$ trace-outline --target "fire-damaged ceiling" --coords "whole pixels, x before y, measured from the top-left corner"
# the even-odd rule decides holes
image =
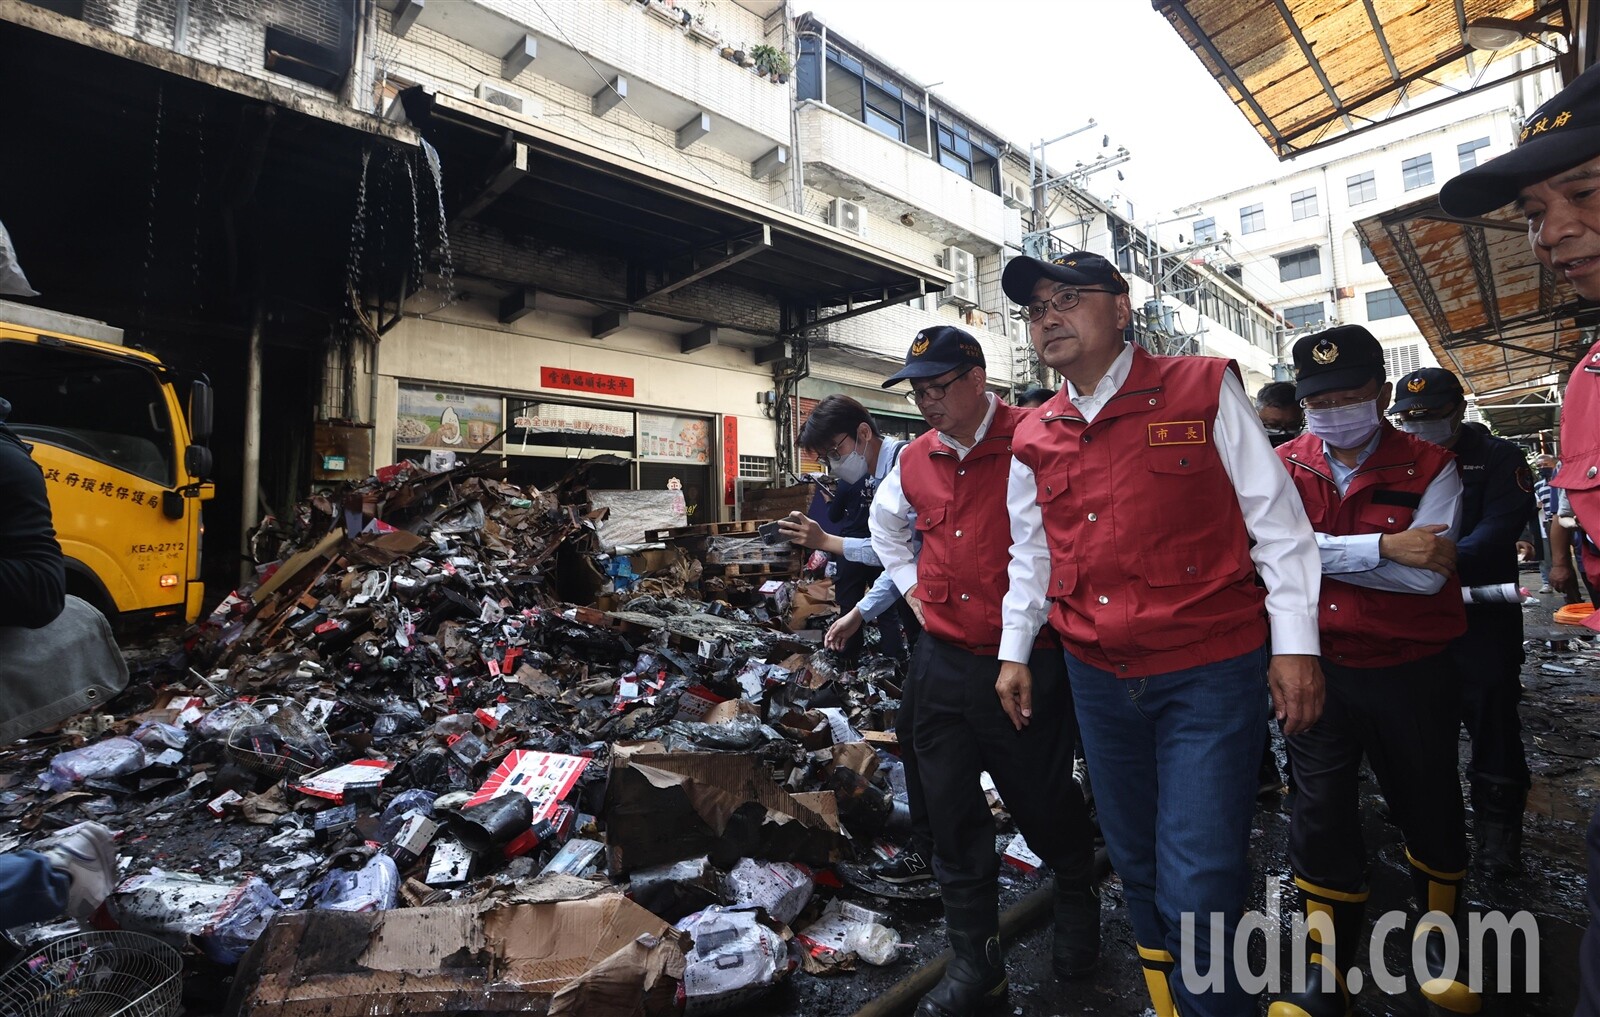
[[[1486,18],[1514,22],[1558,34],[1568,31],[1565,4],[1516,0],[1153,0],[1153,7],[1164,16],[1275,154],[1284,160],[1379,124],[1437,105],[1471,91],[1541,70],[1553,62],[1553,54],[1527,38],[1490,53],[1468,45],[1468,25]],[[1531,47],[1538,59],[1518,62],[1517,54]]]
[[[1582,327],[1592,324],[1595,311],[1584,311],[1571,288],[1539,264],[1532,253],[1522,219],[1509,207],[1468,221],[1452,219],[1442,211],[1435,196],[1362,220],[1355,224],[1439,361],[1457,373],[1494,424],[1506,433],[1523,433],[1550,427],[1554,408],[1548,406],[1548,389],[1564,382],[1564,375],[1589,344]]]

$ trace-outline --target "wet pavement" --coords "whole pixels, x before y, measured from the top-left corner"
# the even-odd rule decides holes
[[[1537,930],[1535,958],[1517,950],[1510,979],[1489,971],[1483,1014],[1566,1017],[1575,1006],[1577,946],[1585,921],[1583,836],[1600,782],[1600,650],[1584,629],[1555,625],[1549,616],[1562,599],[1548,595],[1525,610],[1528,657],[1522,674],[1526,693],[1520,710],[1533,780],[1525,826],[1525,875],[1496,886],[1470,876],[1466,892],[1473,911],[1526,912]],[[1050,932],[1043,924],[1026,931],[1008,947],[1011,989],[1007,1007],[995,1012],[1025,1017],[1063,1017],[1082,1014],[1132,1017],[1150,1012],[1124,901],[1114,874],[1104,883],[1104,956],[1094,977],[1063,985],[1050,970]],[[732,1012],[753,1017],[851,1017],[944,949],[942,921],[937,902],[886,901],[845,889],[844,897],[888,914],[908,946],[900,962],[880,968],[860,963],[854,972],[828,976],[796,973],[775,991]],[[178,817],[189,799],[158,782],[135,799],[122,851],[136,867],[189,866],[197,859],[221,874],[240,871],[272,832],[271,827],[237,822],[191,828]],[[1252,837],[1253,909],[1267,912],[1268,888],[1281,889],[1280,943],[1289,943],[1288,924],[1295,899],[1285,860],[1288,820],[1282,795],[1268,797],[1256,812]],[[1370,915],[1411,907],[1408,869],[1397,829],[1386,823],[1374,782],[1363,786],[1365,833],[1373,868]],[[221,1015],[232,969],[190,957],[185,1012],[189,1017]],[[1413,991],[1387,995],[1369,980],[1356,1009],[1364,1017],[1429,1013]],[[1002,907],[1009,907],[1048,881],[1004,868]],[[162,640],[133,655],[136,671],[177,650],[171,640]],[[1384,956],[1388,970],[1406,971],[1408,939],[1394,935]],[[1266,947],[1259,937],[1252,948],[1253,968],[1261,971]],[[1537,987],[1524,984],[1524,962],[1538,977]],[[1373,970],[1364,953],[1358,959],[1364,972]],[[997,849],[1011,837],[997,835]]]
[[[1600,788],[1600,648],[1585,629],[1554,624],[1550,613],[1564,602],[1559,595],[1542,595],[1539,604],[1525,607],[1526,659],[1521,714],[1532,779],[1524,836],[1525,875],[1496,885],[1472,873],[1466,887],[1470,911],[1528,912],[1537,929],[1536,957],[1531,965],[1520,943],[1513,951],[1510,980],[1485,972],[1484,1016],[1568,1017],[1576,1004],[1578,942],[1586,925],[1584,834]],[[1008,947],[1009,1006],[995,1012],[1023,1017],[1139,1017],[1150,1012],[1124,901],[1114,875],[1104,884],[1102,961],[1094,977],[1070,984],[1057,981],[1050,968],[1050,930],[1041,925]],[[829,978],[802,976],[744,1013],[775,1017],[848,1017],[945,947],[937,907],[882,903],[900,918],[899,931],[916,949],[903,963]],[[1411,907],[1410,877],[1398,829],[1387,823],[1374,781],[1363,784],[1363,815],[1373,877],[1368,916]],[[1282,886],[1283,944],[1296,900],[1286,862],[1288,819],[1282,795],[1267,799],[1257,811],[1252,833],[1253,909],[1265,911],[1268,885]],[[1387,996],[1368,978],[1355,1012],[1363,1017],[1406,1017],[1432,1013],[1414,990]],[[1390,938],[1385,955],[1387,969],[1399,973],[1409,969],[1409,940],[1399,932]],[[1002,908],[1045,883],[1041,879],[1007,876]],[[1264,945],[1258,936],[1252,950],[1255,971],[1263,969]],[[1364,948],[1357,957],[1364,972],[1373,970]],[[1524,573],[1523,585],[1538,587],[1537,573]],[[1525,982],[1526,971],[1537,973],[1536,990]],[[1470,748],[1463,733],[1461,747],[1464,766]]]

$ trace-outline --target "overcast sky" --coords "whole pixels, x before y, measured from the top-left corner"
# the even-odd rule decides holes
[[[1051,147],[1049,157],[1057,166],[1090,161],[1101,152],[1127,146],[1134,158],[1119,168],[1127,180],[1118,182],[1115,168],[1091,177],[1088,188],[1103,199],[1115,191],[1134,202],[1137,222],[1172,218],[1176,207],[1279,175],[1280,163],[1149,0],[813,0],[794,0],[793,10],[813,12],[827,25],[924,85],[941,82],[933,91],[1018,146],[1063,134],[1095,118],[1099,126]],[[1110,135],[1110,149],[1100,148],[1103,136]]]

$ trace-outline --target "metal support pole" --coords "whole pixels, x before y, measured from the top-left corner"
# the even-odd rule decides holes
[[[263,310],[258,297],[252,319],[249,336],[246,388],[245,425],[241,490],[241,546],[244,557],[242,572],[247,579],[251,573],[249,536],[260,521],[260,492],[259,471],[260,467],[263,347],[262,342]]]

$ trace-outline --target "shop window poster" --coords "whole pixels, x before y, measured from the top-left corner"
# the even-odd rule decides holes
[[[492,439],[496,439],[489,449],[499,450],[502,442],[496,438],[502,427],[503,401],[499,396],[402,384],[399,388],[395,443],[404,447],[455,449],[465,452],[475,451]]]
[[[638,454],[642,460],[707,465],[710,461],[710,422],[703,418],[645,413],[638,413]]]

